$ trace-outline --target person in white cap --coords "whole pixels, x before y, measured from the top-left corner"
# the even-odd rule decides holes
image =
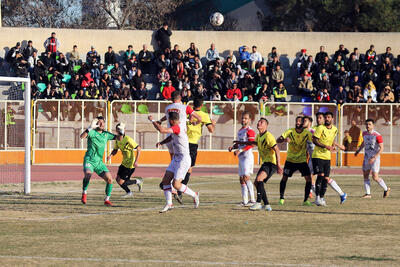
[[[126,193],[123,197],[132,197],[133,193],[128,186],[134,184],[138,186],[139,191],[143,190],[142,189],[143,183],[143,179],[139,177],[136,177],[132,180],[130,179],[136,168],[140,157],[141,147],[130,137],[125,134],[125,127],[126,127],[124,123],[118,123],[116,126],[116,130],[117,134],[116,136],[114,148],[110,154],[107,158],[108,162],[111,158],[111,157],[117,154],[118,150],[121,150],[123,157],[123,161],[119,167],[116,179],[117,182],[120,186]],[[134,150],[136,150],[136,158],[135,155]]]

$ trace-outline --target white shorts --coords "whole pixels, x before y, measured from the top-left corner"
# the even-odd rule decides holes
[[[364,157],[363,165],[362,169],[363,171],[367,171],[371,170],[372,172],[379,173],[380,167],[380,156],[378,156],[372,164],[367,163],[369,162],[370,158]]]
[[[189,153],[188,155],[181,158],[177,158],[174,156],[170,164],[167,168],[166,171],[168,171],[175,174],[173,179],[177,180],[178,179],[184,179],[191,165],[191,159]]]
[[[166,145],[170,154],[174,154],[173,142],[171,141],[167,143],[166,144]]]
[[[253,174],[254,162],[254,158],[253,153],[246,153],[248,154],[243,156],[239,155],[239,165],[238,172],[239,176],[251,176],[249,175]]]

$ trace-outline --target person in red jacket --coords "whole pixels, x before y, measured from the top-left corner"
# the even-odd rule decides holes
[[[171,97],[172,91],[173,93],[176,89],[172,86],[172,81],[168,81],[168,82],[167,86],[164,87],[162,93],[162,94],[164,98],[164,99],[169,100]]]
[[[330,94],[329,93],[327,89],[323,89],[323,90],[319,92],[317,96],[317,100],[318,102],[322,102],[326,103],[331,102]]]
[[[226,94],[226,98],[229,100],[234,100],[234,96],[237,95],[237,99],[241,100],[242,98],[242,93],[240,89],[238,87],[237,89],[237,84],[235,84],[237,83],[233,84],[232,88],[228,89]]]

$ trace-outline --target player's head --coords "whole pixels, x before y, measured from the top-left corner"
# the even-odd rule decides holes
[[[263,133],[267,131],[267,128],[269,123],[267,119],[262,117],[263,118],[260,118],[257,124],[257,128],[261,134],[262,133]]]
[[[118,134],[119,135],[124,136],[125,134],[125,129],[126,125],[125,124],[121,122],[122,123],[118,123],[116,126],[116,131]]]
[[[324,113],[325,125],[328,126],[332,124],[333,122],[333,113],[329,111],[328,111]]]
[[[103,130],[105,129],[106,123],[105,125],[105,120],[103,116],[99,116],[95,118],[98,120],[97,126],[98,124],[98,129]]]
[[[171,126],[176,125],[180,124],[179,123],[179,114],[176,112],[169,112],[168,114],[169,118],[169,122]]]
[[[247,127],[246,126],[250,125],[251,121],[250,114],[248,111],[244,111],[242,114],[241,119],[241,123],[243,127]]]
[[[313,120],[312,117],[308,116],[304,116],[304,120],[303,127],[306,128],[310,128],[312,125]]]
[[[203,104],[203,100],[199,98],[195,98],[197,99],[194,99],[193,103],[194,109],[201,108]]]
[[[171,93],[171,101],[175,103],[181,102],[181,96],[179,91],[175,91]]]
[[[365,121],[366,128],[368,131],[372,131],[374,128],[374,120],[369,118]]]
[[[296,120],[296,126],[295,124],[296,129],[302,129],[304,124],[304,117],[302,116],[297,116],[295,122]]]
[[[315,116],[316,116],[316,119],[317,125],[323,125],[324,123],[325,118],[324,117],[324,113],[322,112],[317,112]]]

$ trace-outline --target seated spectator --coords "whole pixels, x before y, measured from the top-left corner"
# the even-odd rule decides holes
[[[67,72],[68,72],[69,68],[69,63],[67,59],[64,55],[63,53],[59,53],[59,57],[56,61],[56,67],[57,71],[63,74]]]
[[[215,61],[218,57],[219,59],[219,54],[215,47],[215,45],[216,44],[212,43],[210,48],[206,51],[206,53],[205,57],[208,63],[211,62]]]
[[[188,85],[188,84],[184,86],[183,87],[183,88],[181,92],[182,101],[183,103],[187,103],[193,99],[192,97],[192,93]]]
[[[248,47],[244,45],[244,46],[239,47],[239,51],[240,57],[239,56],[240,63],[239,63],[242,69],[249,70],[250,68],[250,62],[249,64],[250,58],[250,53],[248,51]]]
[[[143,46],[143,49],[139,52],[138,57],[139,66],[145,74],[149,73],[150,71],[151,64],[154,58],[154,56],[152,52],[147,49],[147,45],[145,43]]]
[[[278,86],[273,88],[274,100],[276,102],[286,102],[287,92],[287,91],[283,83],[279,83],[279,85]]]
[[[256,64],[262,63],[263,59],[261,55],[260,52],[257,51],[257,46],[252,46],[252,53],[250,54],[250,58],[251,70],[255,71],[256,67]]]
[[[131,91],[127,85],[123,82],[122,81],[121,86],[119,90],[120,94],[120,100],[132,100]]]
[[[144,82],[146,85],[146,82],[141,70],[139,69],[137,69],[137,71],[134,77],[131,79],[130,83],[131,89],[132,87],[139,88],[140,88],[142,82]]]
[[[159,54],[161,55],[157,58],[156,62],[157,70],[160,71],[163,67],[168,68],[170,65],[170,60],[165,57],[165,54]]]
[[[28,57],[29,68],[32,76],[33,72],[33,68],[37,65],[37,63],[39,60],[39,58],[36,51],[35,50],[29,58]]]
[[[359,75],[360,73],[360,61],[356,58],[356,54],[354,54],[352,53],[349,60],[347,62],[347,69],[350,71],[351,75]]]
[[[225,97],[227,100],[232,101],[236,100],[237,99],[240,100],[242,99],[242,92],[237,86],[237,84],[233,84],[233,86],[227,90]],[[235,98],[235,94],[236,95],[236,99]]]
[[[391,75],[394,70],[394,67],[392,63],[389,58],[390,57],[385,57],[383,61],[380,69],[381,76],[383,76],[387,74],[387,73]]]
[[[270,76],[272,72],[272,70],[276,69],[276,66],[281,64],[278,57],[276,57],[278,56],[274,57],[272,61],[268,63],[267,70],[267,74]]]
[[[90,81],[90,83],[88,87],[86,89],[85,93],[86,99],[98,99],[100,95],[100,92],[97,86],[94,81]]]
[[[364,84],[366,84],[370,82],[370,81],[376,84],[378,80],[378,76],[373,67],[370,67],[368,70],[363,73],[363,80]]]
[[[258,93],[258,94],[255,95],[255,100],[259,102],[264,103],[272,99],[271,98],[272,93],[270,87],[266,82],[265,84],[263,84]]]
[[[391,76],[390,73],[386,73],[380,84],[379,89],[380,92],[384,91],[384,88],[388,85],[391,90],[394,88],[394,83],[392,79],[391,80]]]
[[[80,58],[79,53],[77,47],[77,45],[74,45],[72,50],[69,55],[69,61],[71,62],[72,66],[72,67],[76,65],[80,65]]]
[[[204,87],[202,83],[199,83],[194,86],[191,87],[193,98],[203,99],[204,100],[208,99],[208,96],[207,91]]]
[[[278,55],[276,47],[272,47],[270,54],[269,52],[268,55],[267,63],[269,63],[273,61],[276,56],[279,60],[279,53]]]
[[[393,88],[396,90],[400,89],[400,65],[397,65],[394,72],[393,73],[393,85],[392,89]]]
[[[47,71],[49,72],[53,71],[56,65],[55,58],[53,57],[51,52],[46,52],[44,56],[42,57],[42,61]]]
[[[328,78],[330,77],[327,75],[322,75],[322,80],[317,83],[316,89],[319,91],[319,90],[328,89],[328,92],[331,92],[331,85]]]
[[[27,44],[27,47],[25,47],[22,53],[25,60],[27,60],[34,54],[32,53],[39,51],[33,47],[33,43],[30,39]]]
[[[302,64],[301,69],[302,74],[305,71],[303,70],[307,70],[311,77],[314,77],[314,75],[317,69],[317,66],[313,59],[312,55],[308,56],[307,60]]]
[[[168,100],[172,99],[171,98],[171,94],[175,91],[175,89],[172,85],[172,82],[173,81],[169,80],[166,87],[165,85],[162,92],[163,99]]]
[[[299,73],[301,73],[301,66],[307,61],[308,55],[306,54],[307,50],[305,49],[301,49],[300,55],[298,56],[297,61],[297,68]]]
[[[386,47],[386,52],[381,55],[381,62],[382,62],[386,59],[384,58],[389,58],[390,62],[393,63],[394,63],[394,57],[392,53],[391,52],[391,47]]]
[[[16,52],[16,57],[13,65],[12,65],[15,71],[17,77],[27,77],[28,75],[28,71],[29,65],[28,61],[25,60],[22,54],[18,52],[17,54]]]
[[[357,76],[352,77],[354,78],[350,80],[349,83],[350,90],[354,90],[355,86],[359,86],[361,89],[362,85],[359,79],[359,76],[355,75]]]
[[[305,75],[302,79],[299,84],[298,89],[301,94],[305,96],[311,96],[315,94],[315,90],[313,86],[312,82],[309,78],[309,77]]]
[[[382,92],[379,97],[380,102],[383,103],[394,103],[395,99],[395,97],[389,86],[386,86]]]
[[[135,100],[147,100],[148,94],[147,95],[147,90],[146,86],[144,82],[141,82],[140,86],[141,87],[137,89],[133,87],[132,89],[131,87],[131,91],[132,99]]]
[[[323,60],[323,61],[318,64],[318,69],[320,73],[323,70],[321,69],[325,69],[328,74],[331,74],[332,73],[332,69],[333,67],[331,63],[331,61],[330,61],[328,56],[326,56]]]
[[[376,65],[377,57],[375,50],[375,49],[374,45],[370,45],[370,49],[367,50],[365,54],[365,64],[369,66],[370,67],[374,67]]]
[[[190,42],[190,47],[188,48],[186,52],[187,52],[189,57],[194,59],[197,55],[198,58],[200,56],[198,48],[197,48],[193,42],[191,44]]]
[[[369,81],[365,87],[363,95],[365,101],[368,101],[368,97],[370,97],[372,102],[375,103],[377,102],[377,93],[376,88],[373,82],[371,81]]]
[[[210,100],[213,101],[221,101],[221,96],[219,92],[218,91],[214,91],[210,97]]]
[[[173,50],[171,50],[171,54],[172,58],[176,59],[178,58],[178,54],[182,54],[183,55],[182,51],[179,49],[179,45],[177,44],[175,44]]]
[[[237,60],[235,55],[234,55],[232,50],[228,50],[228,57],[230,57],[232,61],[232,63],[236,65]]]
[[[328,54],[325,52],[325,48],[324,46],[320,46],[320,52],[317,53],[315,57],[315,62],[318,64],[323,63],[326,56],[327,57],[329,58]]]
[[[111,74],[111,78],[114,79],[118,79],[118,76],[123,76],[123,71],[122,66],[121,68],[118,62],[116,62],[114,68],[110,70]]]
[[[330,94],[329,93],[327,89],[323,89],[323,90],[318,92],[317,96],[317,100],[318,102],[327,103],[331,102]]]
[[[157,78],[160,84],[164,84],[170,80],[170,76],[168,72],[164,66],[162,69],[161,67],[161,71],[157,74]]]
[[[280,65],[277,65],[275,69],[272,72],[272,73],[271,77],[273,82],[272,86],[276,86],[278,84],[283,82],[284,80],[284,71],[282,70],[281,69]]]
[[[251,76],[249,72],[246,72],[243,78],[239,80],[239,82],[238,87],[241,88],[244,92],[244,88],[246,88],[249,94],[252,94],[254,90],[256,85],[254,80],[252,76]]]
[[[116,62],[117,61],[116,58],[115,52],[113,50],[112,46],[109,46],[107,52],[105,53],[104,60],[106,66],[110,65],[114,65]]]
[[[100,57],[94,47],[95,46],[91,46],[91,50],[87,53],[86,57],[86,61],[88,65],[92,68],[93,67],[97,67],[100,61]]]
[[[355,55],[355,59],[359,61],[361,65],[362,61],[362,56],[359,52],[359,50],[356,46],[353,51],[350,55],[350,59],[353,55]]]
[[[36,84],[41,83],[46,83],[48,82],[47,75],[47,71],[42,61],[40,60],[38,60],[37,63],[38,64],[34,66],[34,70],[33,70],[35,82]]]
[[[224,82],[221,78],[219,74],[215,73],[212,75],[212,79],[208,82],[208,89],[211,93],[218,92],[221,94],[219,95],[223,94],[223,91],[225,91]]]
[[[347,99],[347,94],[346,90],[344,90],[343,86],[339,86],[339,87],[335,93],[334,99],[333,101],[337,104],[342,104],[346,103]]]
[[[11,64],[14,63],[16,56],[16,54],[20,52],[21,46],[20,42],[17,42],[15,46],[10,49],[7,53],[5,57],[5,61]]]

